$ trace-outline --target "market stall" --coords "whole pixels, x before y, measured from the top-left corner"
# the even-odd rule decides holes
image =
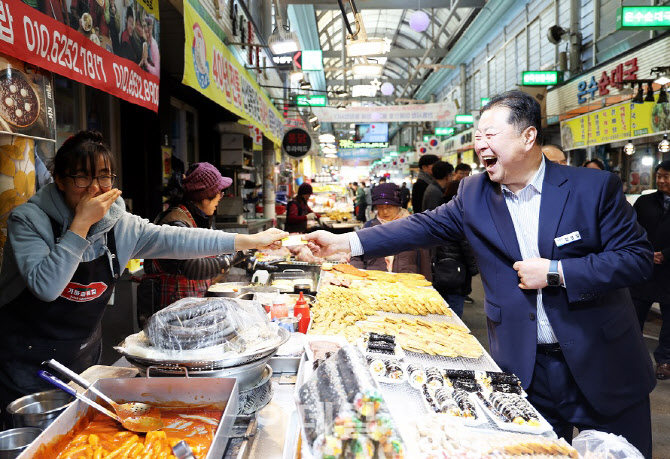
[[[485,452],[511,458],[521,454],[548,457],[578,457],[569,444],[556,438],[550,426],[528,402],[516,376],[502,372],[462,322],[421,275],[358,270],[347,264],[320,261],[305,264],[318,293],[311,305],[311,323],[307,334],[290,333],[298,324],[292,320],[297,296],[278,297],[272,285],[223,283],[211,287],[213,298],[184,300],[157,314],[143,332],[128,337],[118,349],[125,356],[115,364],[117,380],[104,379],[111,375],[98,368],[87,373],[90,378],[103,377],[98,386],[114,391],[113,381],[127,381],[123,388],[146,388],[147,393],[132,392],[138,400],[157,403],[146,381],[182,381],[173,398],[178,399],[206,380],[233,381],[235,386],[226,393],[235,399],[235,413],[221,417],[227,420],[224,432],[215,431],[213,438],[227,438],[226,452],[206,457],[343,457],[345,453],[360,457],[414,457],[481,457]],[[77,428],[72,409],[44,432],[35,443],[50,444],[58,431]],[[191,334],[192,319],[212,332]],[[224,312],[214,324],[203,319],[209,314]],[[212,345],[227,349],[222,355],[212,356]],[[133,366],[144,378],[127,379],[135,373],[124,368]],[[291,256],[276,259],[289,266],[295,262]],[[259,303],[266,304],[274,323],[263,313]],[[283,314],[273,308],[282,302]],[[228,353],[232,345],[237,355]]]

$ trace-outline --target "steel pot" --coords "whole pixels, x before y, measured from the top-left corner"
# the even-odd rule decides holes
[[[42,429],[34,427],[21,427],[0,432],[0,459],[13,459],[18,457],[22,451],[28,447],[41,433]]]
[[[12,422],[15,427],[36,427],[40,429],[44,429],[56,419],[69,405],[73,401],[73,397],[62,391],[58,390],[51,390],[27,395],[12,402],[7,406],[7,411],[12,417]]]
[[[151,377],[155,376],[204,377],[233,378],[237,380],[239,387],[241,391],[248,389],[259,383],[263,377],[265,369],[272,355],[272,353],[258,360],[241,365],[225,368],[202,370],[197,370],[189,369],[185,366],[163,365],[153,365],[147,366],[140,363],[131,358],[127,357],[127,360],[133,365],[139,369],[141,375]]]

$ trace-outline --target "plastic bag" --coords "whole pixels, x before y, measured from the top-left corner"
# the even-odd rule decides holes
[[[152,359],[165,358],[216,360],[227,357],[231,353],[241,354],[277,344],[281,341],[276,325],[270,323],[260,303],[223,297],[209,298],[189,298],[179,300],[148,318],[143,332],[127,337],[120,349],[131,355]]]
[[[607,459],[611,458],[624,459],[643,459],[644,457],[637,448],[628,442],[624,437],[609,433],[593,430],[585,430],[573,439],[572,445],[584,459]]]

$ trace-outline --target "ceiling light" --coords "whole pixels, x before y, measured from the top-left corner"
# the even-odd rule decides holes
[[[654,160],[653,157],[649,156],[646,156],[641,159],[641,164],[644,166],[648,166],[646,167],[653,165]]]
[[[338,110],[346,110],[346,105],[342,104],[339,104],[337,107]]]
[[[316,122],[313,126],[313,130],[319,130],[321,126],[320,123]]]
[[[285,31],[283,26],[276,28],[268,39],[268,44],[273,54],[280,55],[294,53],[300,50],[299,40],[295,32]]]
[[[290,72],[289,77],[290,81],[296,83],[301,82],[304,78],[304,73],[301,71],[294,71]]]
[[[326,154],[325,157],[328,158],[337,158],[337,155],[335,154]]]
[[[377,93],[377,87],[370,85],[354,85],[352,88],[352,97],[375,97]]]
[[[659,91],[659,97],[657,103],[660,104],[668,103],[668,99],[665,86],[662,86]]]
[[[636,151],[635,146],[630,139],[628,142],[623,148],[624,153],[628,155],[633,155],[635,152]]]
[[[304,90],[309,89],[311,88],[311,84],[308,82],[310,81],[302,80],[300,82],[300,88]]]
[[[360,57],[374,55],[385,54],[390,51],[391,44],[389,38],[383,37],[385,38],[369,38],[365,39],[348,41],[346,46],[347,48],[347,55],[350,57]]]
[[[667,133],[663,135],[663,140],[659,143],[658,147],[658,151],[662,153],[666,153],[670,152],[670,142],[668,139],[668,135]]]
[[[632,103],[639,104],[645,103],[644,102],[644,96],[642,84],[640,83],[638,86],[638,92],[636,96],[632,99]]]
[[[665,85],[669,83],[670,83],[670,79],[669,77],[665,75],[660,75],[655,81],[654,79],[654,83],[661,85]]]
[[[413,12],[411,16],[409,22],[410,26],[413,30],[417,32],[421,32],[425,31],[428,27],[430,23],[430,19],[427,13],[421,10]]]
[[[382,75],[384,67],[380,64],[372,63],[361,63],[357,64],[354,64],[352,68],[355,78],[369,78],[378,77]]]
[[[386,82],[381,85],[381,90],[382,94],[388,96],[393,94],[395,90],[394,86],[391,82]]]
[[[309,119],[309,122],[312,123],[313,123],[318,120],[318,117],[316,115],[312,114]]]
[[[652,85],[653,84],[649,83],[648,82],[646,95],[644,99],[645,102],[653,102],[655,101],[654,96]]]

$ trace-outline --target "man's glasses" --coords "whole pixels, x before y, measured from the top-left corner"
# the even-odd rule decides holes
[[[100,187],[107,188],[113,186],[116,179],[116,175],[104,175],[95,177],[78,175],[68,175],[68,177],[72,178],[76,187],[81,188],[88,188],[92,184],[94,179],[97,180]]]

